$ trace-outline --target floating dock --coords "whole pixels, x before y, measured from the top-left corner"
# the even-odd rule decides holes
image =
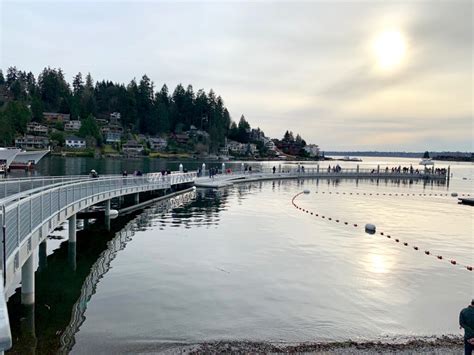
[[[217,174],[211,177],[204,173],[202,177],[197,178],[194,183],[195,186],[201,188],[221,188],[233,185],[239,183],[252,182],[270,180],[295,179],[316,179],[320,178],[339,179],[407,179],[418,180],[422,179],[431,180],[447,180],[447,174],[417,173],[389,173],[375,170],[363,171],[359,171],[355,170],[347,170],[343,172],[310,171],[304,172],[268,172],[248,172]]]

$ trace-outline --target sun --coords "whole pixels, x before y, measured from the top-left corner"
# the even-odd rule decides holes
[[[382,70],[392,70],[401,65],[406,53],[406,41],[402,33],[397,30],[387,30],[378,34],[373,41],[373,51],[376,59],[377,67]]]

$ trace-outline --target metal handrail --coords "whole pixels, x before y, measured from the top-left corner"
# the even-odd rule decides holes
[[[15,255],[15,250],[23,244],[28,236],[58,213],[76,203],[100,194],[116,191],[124,188],[143,187],[147,186],[149,190],[155,188],[168,188],[172,185],[190,182],[196,177],[196,173],[169,174],[159,177],[152,174],[148,175],[126,177],[118,176],[82,180],[56,186],[49,186],[39,191],[28,191],[22,194],[22,199],[15,195],[8,199],[9,204],[3,203],[0,213],[3,223],[3,229],[5,245],[5,251],[4,260],[9,262],[11,257]]]

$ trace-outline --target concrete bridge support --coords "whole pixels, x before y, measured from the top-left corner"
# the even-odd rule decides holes
[[[134,204],[139,204],[140,200],[140,196],[139,193],[135,193],[134,196]]]
[[[21,274],[21,300],[22,304],[27,305],[34,304],[35,300],[35,275],[33,255],[32,253],[26,261],[22,267]]]
[[[106,202],[105,200],[105,216],[110,216],[111,204],[111,200],[107,200]]]
[[[76,224],[77,220],[76,218],[76,214],[75,214],[68,219],[69,223],[69,243],[76,243]]]
[[[77,243],[73,242],[75,243],[69,243],[68,246],[68,261],[70,268],[74,271],[75,271],[77,267],[76,256],[76,251]]]
[[[45,239],[44,241],[39,244],[38,254],[39,256],[39,266],[38,271],[42,271],[46,269],[47,265],[47,240]]]
[[[71,268],[74,272],[76,269],[76,227],[77,215],[75,214],[68,219],[69,223],[69,233],[68,254],[68,261]]]

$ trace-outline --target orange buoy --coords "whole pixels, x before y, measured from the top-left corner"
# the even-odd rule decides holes
[[[416,250],[420,249],[416,246],[414,246],[414,249]]]
[[[472,271],[473,270],[472,266],[466,266],[467,270]]]
[[[451,264],[455,265],[458,263],[454,260],[449,261],[451,262]]]
[[[429,251],[425,251],[426,256],[427,255],[430,255],[430,252]]]

